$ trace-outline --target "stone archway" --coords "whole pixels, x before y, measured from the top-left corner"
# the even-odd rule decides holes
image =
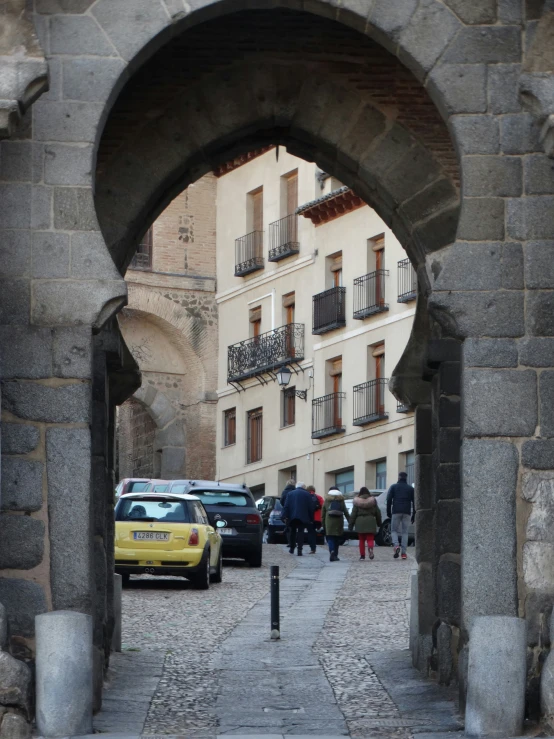
[[[522,468],[551,468],[554,454],[548,411],[552,361],[551,291],[554,284],[548,262],[554,189],[532,120],[521,108],[517,96],[517,65],[522,61],[522,18],[494,8],[478,13],[455,2],[351,3],[339,8],[333,0],[313,1],[307,13],[301,0],[197,2],[194,13],[182,2],[95,0],[63,14],[46,2],[34,20],[48,47],[53,89],[32,106],[32,133],[2,144],[2,161],[10,161],[1,184],[4,279],[0,300],[4,420],[27,428],[6,455],[40,472],[31,482],[42,517],[50,521],[40,571],[21,562],[0,580],[0,601],[16,602],[30,624],[37,608],[69,608],[95,613],[95,645],[106,643],[109,630],[109,550],[94,546],[92,528],[81,521],[80,536],[65,537],[59,508],[69,481],[80,480],[73,503],[86,519],[89,509],[104,510],[111,492],[107,472],[98,491],[90,485],[94,460],[110,471],[109,429],[113,403],[135,389],[117,330],[109,321],[127,300],[121,275],[137,237],[176,192],[230,155],[270,142],[288,145],[293,153],[314,160],[352,187],[390,223],[419,271],[418,329],[399,368],[397,392],[417,400],[417,460],[422,530],[432,532],[420,551],[419,622],[425,666],[432,665],[436,621],[461,625],[463,642],[476,615],[525,615],[534,628],[546,617],[552,582],[526,578],[521,566],[527,505],[518,496]],[[190,55],[193,65],[182,78],[181,96],[159,73],[155,56],[175,52],[188,33],[205,57]],[[296,10],[287,65],[279,48],[286,36],[265,47],[268,14]],[[257,43],[239,60],[227,44],[229,25],[244,8],[243,21]],[[433,538],[453,520],[462,490],[464,537]],[[369,72],[386,68],[411,71],[396,87],[386,75],[382,87]],[[538,636],[529,648],[531,697],[542,650]],[[435,150],[415,124],[419,119],[436,132],[450,131]],[[461,601],[452,609],[457,594],[438,587],[441,577],[450,584],[462,571]],[[11,614],[12,639],[31,639],[15,613]],[[322,49],[308,33],[325,22],[327,45]],[[125,122],[125,94],[133,88],[137,99]],[[107,582],[108,596],[97,597],[96,581]],[[29,451],[28,434],[47,440]],[[76,563],[70,580],[62,568],[63,560]],[[459,159],[463,196],[458,196],[456,153]],[[458,467],[461,429],[463,433],[463,475]],[[375,53],[380,64],[359,64]],[[208,52],[216,45],[227,53],[219,57]],[[96,515],[97,526],[106,534],[103,515]],[[460,371],[464,405],[458,404]],[[484,540],[497,542],[483,555]],[[434,104],[417,107],[426,96]]]

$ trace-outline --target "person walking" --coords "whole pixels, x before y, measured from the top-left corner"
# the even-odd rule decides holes
[[[309,485],[307,489],[315,499],[315,504],[314,517],[312,523],[308,529],[308,541],[310,548],[310,552],[315,555],[316,552],[317,536],[317,530],[321,528],[321,514],[324,501],[322,497],[316,493],[315,487],[313,485]]]
[[[344,495],[335,487],[331,487],[325,497],[322,512],[322,521],[330,553],[330,561],[340,561],[338,555],[340,543],[344,536],[344,517],[349,523],[350,517],[345,502]]]
[[[296,485],[295,481],[291,477],[287,482],[281,494],[280,499],[280,504],[284,507],[288,493],[295,489]],[[295,544],[291,542],[291,536],[290,527],[287,525],[285,528],[285,536],[288,549],[291,545],[295,546]]]
[[[408,536],[409,524],[414,522],[415,514],[414,487],[407,483],[407,472],[400,472],[398,482],[392,485],[389,489],[387,496],[387,516],[391,521],[392,536],[394,551],[394,558],[398,558],[401,551],[401,559],[407,559],[406,549],[408,544]]]
[[[362,487],[357,496],[354,497],[352,511],[350,517],[349,529],[355,531],[358,535],[360,556],[360,560],[365,560],[365,546],[367,541],[368,554],[370,559],[374,559],[374,542],[375,536],[382,522],[381,514],[376,499],[366,487]]]
[[[315,502],[310,492],[306,489],[306,485],[301,482],[297,482],[294,490],[288,492],[282,512],[282,516],[285,521],[290,527],[290,535],[289,550],[290,554],[294,554],[294,545],[296,542],[297,552],[297,556],[303,556],[302,552],[304,541],[304,529],[312,524],[315,507]]]

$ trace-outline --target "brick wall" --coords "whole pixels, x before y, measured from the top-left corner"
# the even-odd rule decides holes
[[[154,446],[156,425],[146,409],[136,400],[130,399],[120,407],[118,417],[119,447],[119,478],[130,477],[154,477],[157,473],[154,455],[155,451]]]

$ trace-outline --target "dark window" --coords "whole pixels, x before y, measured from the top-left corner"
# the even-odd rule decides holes
[[[236,444],[236,408],[232,408],[224,411],[224,446],[228,446]]]
[[[247,492],[218,490],[195,490],[193,494],[201,500],[204,505],[214,505],[234,507],[243,507],[252,506],[253,502],[251,497]]]
[[[150,270],[152,266],[153,231],[152,226],[144,235],[131,262],[130,267],[132,269],[137,269]]]
[[[248,412],[247,420],[248,418],[247,451],[247,463],[253,463],[262,459],[262,434],[263,418],[262,409],[258,408]]]
[[[375,463],[375,471],[376,481],[375,485],[377,489],[386,489],[386,476],[387,478],[386,469],[386,460],[382,460]]]
[[[335,474],[335,486],[339,489],[342,494],[348,494],[354,490],[354,469],[352,468]]]
[[[282,427],[292,426],[295,422],[295,402],[296,398],[295,391],[295,387],[289,387],[282,391]]]

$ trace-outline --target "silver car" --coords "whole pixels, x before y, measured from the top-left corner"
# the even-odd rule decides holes
[[[380,546],[392,546],[391,520],[387,516],[387,490],[374,489],[369,492],[376,497],[381,514],[382,520],[382,524],[375,538],[376,543]],[[356,538],[356,534],[349,531],[348,523],[344,517],[344,539]],[[415,543],[415,524],[410,524],[408,532],[408,540],[409,544]],[[354,493],[352,498],[347,499],[345,502],[347,509],[350,513],[353,507],[353,498],[358,493]]]

